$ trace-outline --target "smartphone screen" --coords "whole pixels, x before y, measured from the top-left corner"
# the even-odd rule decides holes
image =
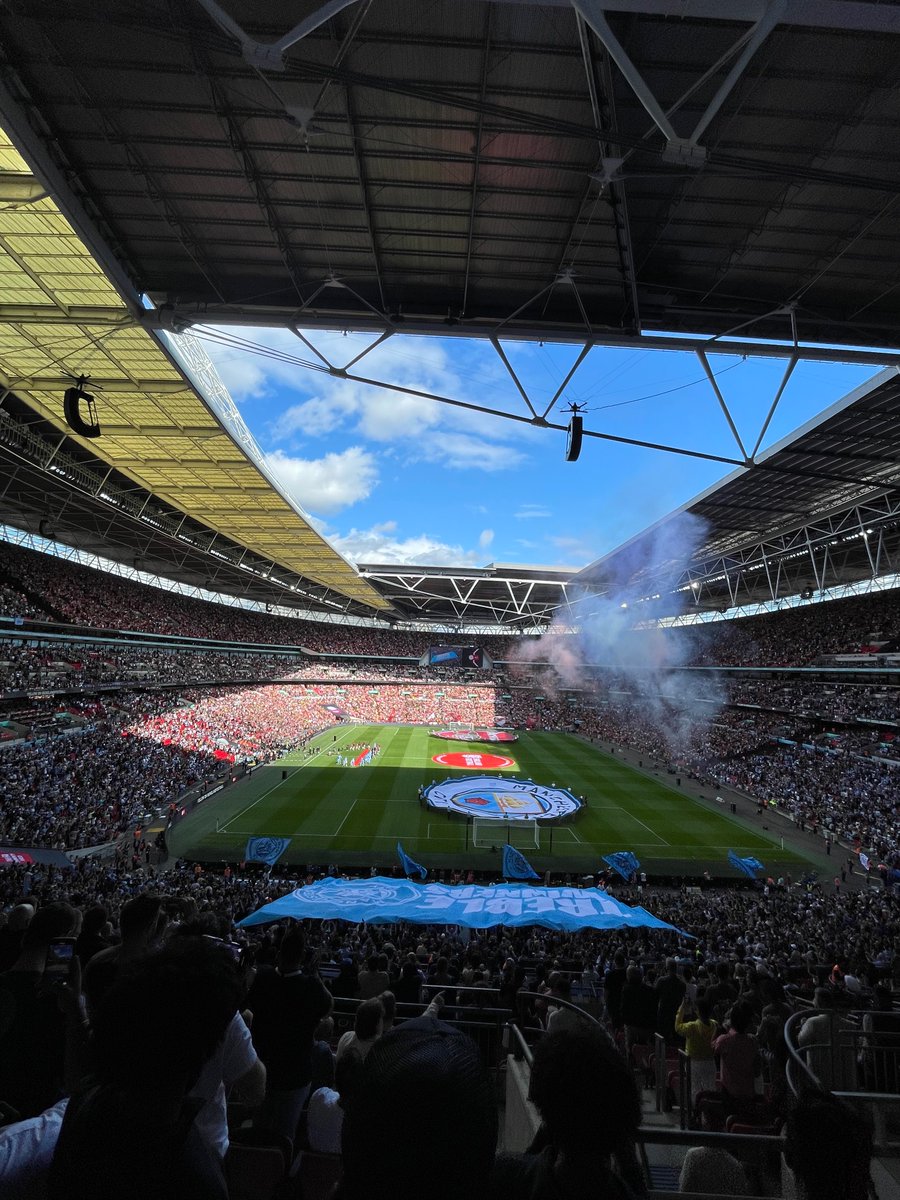
[[[203,935],[205,939],[220,946],[224,951],[230,955],[237,965],[241,964],[243,957],[243,947],[237,943],[232,942],[212,935]]]
[[[70,966],[74,955],[75,947],[75,938],[56,938],[49,943],[44,970],[45,979],[52,980],[64,980],[68,978]]]

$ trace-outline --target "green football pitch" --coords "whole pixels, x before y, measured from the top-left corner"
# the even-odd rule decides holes
[[[471,826],[462,818],[423,808],[418,799],[419,786],[468,773],[502,775],[563,787],[586,799],[586,807],[567,823],[539,827],[539,846],[514,838],[537,869],[596,871],[602,854],[631,849],[649,872],[694,875],[708,869],[714,875],[735,874],[727,864],[728,849],[759,858],[769,871],[797,869],[808,862],[726,812],[690,797],[671,778],[638,771],[570,734],[525,732],[511,745],[459,743],[433,738],[425,728],[402,726],[346,726],[320,734],[310,742],[311,755],[299,750],[253,773],[199,806],[170,831],[170,851],[204,863],[241,860],[248,837],[262,835],[291,837],[284,863],[394,866],[398,839],[410,855],[428,867],[489,867],[498,860],[496,850],[473,846]],[[450,752],[496,753],[515,760],[504,771],[450,770],[433,762],[434,756]],[[352,755],[349,745],[379,743],[382,750],[371,766],[338,766],[337,754]]]

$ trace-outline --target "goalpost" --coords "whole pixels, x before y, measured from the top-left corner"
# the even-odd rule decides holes
[[[508,820],[473,817],[471,821],[472,827],[472,846],[478,848],[498,847],[508,843],[518,849],[540,849],[540,833],[539,822],[533,819],[527,820],[520,819]]]

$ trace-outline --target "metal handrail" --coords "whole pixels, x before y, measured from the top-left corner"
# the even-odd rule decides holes
[[[510,1020],[505,1027],[510,1031],[511,1039],[517,1043],[516,1048],[512,1050],[514,1057],[519,1060],[524,1060],[530,1069],[533,1065],[533,1055],[531,1049],[518,1026]]]
[[[860,1048],[864,1050],[877,1048],[865,1044],[864,1039],[877,1038],[881,1044],[878,1049],[892,1051],[897,1057],[900,1070],[900,1032],[886,1031],[869,1032],[862,1027],[860,1018],[883,1016],[896,1018],[898,1014],[894,1011],[817,1009],[806,1008],[791,1015],[785,1023],[784,1034],[789,1056],[786,1068],[787,1081],[795,1097],[805,1086],[821,1089],[822,1083],[809,1065],[807,1057],[810,1051],[828,1051],[830,1057],[831,1079],[837,1078],[838,1054],[849,1049]],[[827,1040],[810,1042],[800,1047],[797,1035],[807,1020],[815,1015],[829,1017],[829,1036]],[[840,1096],[895,1101],[898,1097],[892,1092],[864,1092],[860,1090],[832,1089],[834,1094]],[[858,1028],[840,1029],[836,1023],[840,1020],[854,1020]]]

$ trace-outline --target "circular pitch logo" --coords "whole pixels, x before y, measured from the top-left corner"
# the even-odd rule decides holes
[[[424,793],[426,802],[431,808],[455,812],[466,816],[502,820],[549,820],[574,815],[582,806],[582,802],[566,789],[542,786],[530,780],[521,780],[487,776],[452,779],[431,785]]]
[[[509,757],[479,752],[449,752],[432,757],[432,761],[442,766],[467,770],[498,770],[512,768],[516,766],[515,760]]]
[[[518,740],[518,735],[512,732],[504,730],[489,730],[473,731],[451,730],[432,730],[430,736],[441,739],[465,742],[513,743]]]

